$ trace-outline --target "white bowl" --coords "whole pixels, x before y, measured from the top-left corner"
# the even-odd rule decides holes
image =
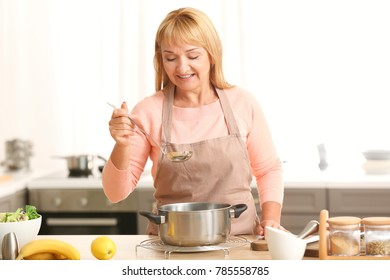
[[[366,160],[390,160],[390,150],[367,150],[363,152],[362,153]]]
[[[27,243],[35,239],[39,232],[41,225],[42,221],[42,217],[31,220],[16,222],[5,222],[7,223],[0,222],[0,255],[1,253],[2,243],[4,235],[10,232],[14,232],[17,238],[19,250]]]
[[[266,236],[265,238],[267,242],[269,251],[273,260],[301,260],[303,257],[306,249],[307,241],[303,240],[288,232],[283,231],[278,229],[266,226]]]

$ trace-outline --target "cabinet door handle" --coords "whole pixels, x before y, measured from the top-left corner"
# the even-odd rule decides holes
[[[45,223],[49,226],[117,226],[118,222],[116,218],[47,218]]]

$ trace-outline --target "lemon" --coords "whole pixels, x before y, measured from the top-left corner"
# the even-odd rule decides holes
[[[93,256],[100,260],[108,260],[112,258],[115,255],[116,251],[116,245],[114,241],[110,238],[106,236],[99,236],[92,241],[91,246],[91,252]]]

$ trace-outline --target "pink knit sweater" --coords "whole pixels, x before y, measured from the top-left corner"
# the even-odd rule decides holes
[[[255,98],[248,92],[238,87],[234,87],[225,91],[235,116],[240,132],[247,147],[253,174],[256,180],[259,192],[260,202],[273,201],[283,204],[283,184],[281,163],[274,145],[271,136],[266,120],[260,106]],[[159,149],[141,133],[137,133],[133,137],[131,152],[131,160],[127,170],[118,170],[110,159],[108,160],[102,174],[102,181],[105,194],[113,203],[123,200],[134,190],[143,171],[149,156],[153,164],[151,172],[153,179],[156,175]],[[217,101],[210,104],[194,108],[173,107],[172,134],[172,142],[179,144],[196,142],[217,137],[226,136],[228,132],[220,103]],[[163,93],[160,91],[144,99],[135,106],[131,113],[131,117],[157,140],[161,141],[162,106],[164,97]]]

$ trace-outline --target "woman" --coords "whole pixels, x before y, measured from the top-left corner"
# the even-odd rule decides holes
[[[274,146],[265,118],[255,98],[243,89],[229,84],[225,81],[222,68],[222,46],[218,35],[210,19],[201,11],[191,8],[182,8],[169,13],[159,27],[156,35],[154,63],[156,74],[155,87],[156,93],[140,102],[134,107],[131,113],[132,119],[168,149],[177,151],[188,150],[193,151],[193,157],[184,162],[172,162],[164,156],[156,145],[142,134],[129,120],[127,104],[123,102],[120,109],[115,109],[109,123],[110,133],[116,143],[102,174],[103,185],[106,196],[114,203],[126,198],[135,188],[149,156],[152,162],[152,175],[154,180],[156,207],[169,203],[203,201],[228,203],[232,205],[244,203],[249,207],[238,219],[232,219],[231,234],[258,234],[263,235],[265,226],[281,228],[280,220],[283,197],[283,187],[281,163]],[[253,175],[256,178],[262,210],[261,222],[257,216],[250,186]],[[157,226],[149,223],[147,234],[158,234]]]

